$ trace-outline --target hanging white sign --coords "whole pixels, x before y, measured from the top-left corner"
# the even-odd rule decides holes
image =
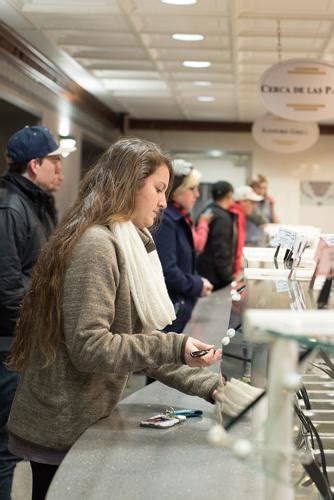
[[[298,121],[313,122],[334,118],[334,67],[324,62],[314,61],[306,59],[297,59],[282,62],[271,66],[262,76],[259,82],[258,89],[262,100],[266,108],[273,113],[284,118]]]
[[[284,119],[269,113],[260,117],[253,123],[252,130],[252,134],[255,141],[264,148],[271,151],[281,153],[295,153],[305,150],[313,145],[317,140],[319,136],[319,126],[315,123],[305,123]]]

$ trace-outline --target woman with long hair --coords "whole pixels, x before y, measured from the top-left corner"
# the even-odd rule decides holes
[[[160,263],[148,228],[152,226],[166,205],[166,197],[173,177],[170,159],[154,144],[136,139],[125,139],[117,142],[104,153],[82,181],[77,200],[46,246],[35,267],[31,287],[25,298],[10,359],[8,365],[22,373],[9,419],[10,449],[15,454],[30,461],[33,473],[33,500],[44,498],[53,475],[70,447],[86,429],[100,419],[109,415],[120,399],[131,371],[143,370],[150,376],[186,393],[201,396],[211,402],[220,380],[219,376],[203,368],[221,359],[221,351],[212,349],[204,357],[192,358],[191,351],[213,347],[187,336],[175,334],[165,335],[159,331],[175,319],[174,308],[168,297]]]

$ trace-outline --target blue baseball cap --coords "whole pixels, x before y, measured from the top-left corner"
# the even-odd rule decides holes
[[[62,155],[63,149],[55,141],[49,129],[43,126],[26,126],[11,136],[7,144],[7,155],[10,162],[21,163],[26,163],[35,158],[42,158],[47,156]]]

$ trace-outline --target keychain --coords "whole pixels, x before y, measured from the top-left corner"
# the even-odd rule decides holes
[[[178,424],[186,420],[186,418],[192,417],[196,417],[201,416],[203,412],[201,410],[189,409],[176,410],[172,407],[168,407],[160,414],[155,415],[147,419],[140,422],[140,426],[144,427],[159,428],[169,428]]]

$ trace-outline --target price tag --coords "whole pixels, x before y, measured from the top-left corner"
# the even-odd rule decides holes
[[[276,246],[279,245],[283,248],[287,248],[291,250],[292,249],[297,235],[296,231],[294,231],[284,227],[280,227],[275,238],[274,237],[274,242]]]
[[[304,251],[307,246],[309,242],[308,237],[304,234],[297,234],[294,244],[293,249],[292,258],[296,261],[300,260]]]

